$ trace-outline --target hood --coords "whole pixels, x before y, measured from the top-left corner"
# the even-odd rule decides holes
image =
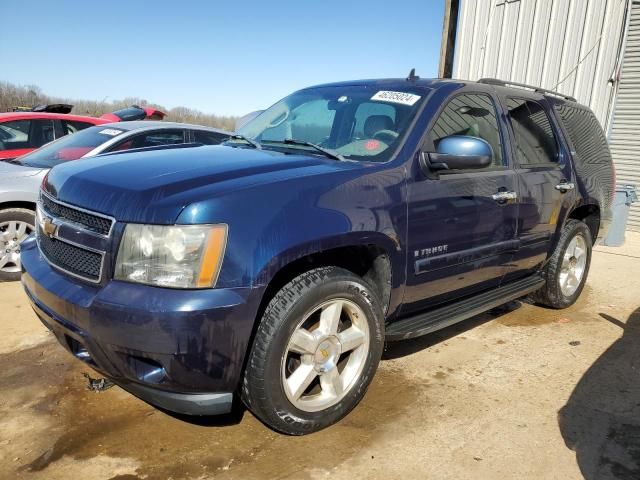
[[[7,161],[0,161],[0,178],[7,178],[26,177],[35,176],[43,170],[42,168],[33,167],[11,163]]]
[[[52,195],[65,202],[115,217],[118,221],[142,223],[170,224],[175,222],[181,211],[189,204],[248,187],[285,180],[292,178],[359,168],[358,162],[341,162],[316,156],[288,155],[270,151],[220,146],[199,146],[197,147],[105,155],[60,165],[51,170],[44,186]]]

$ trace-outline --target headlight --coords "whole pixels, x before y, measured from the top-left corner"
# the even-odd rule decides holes
[[[205,288],[215,286],[222,262],[226,245],[227,233],[227,225],[203,225],[167,226],[128,224],[125,229],[117,257],[114,279],[173,288]]]

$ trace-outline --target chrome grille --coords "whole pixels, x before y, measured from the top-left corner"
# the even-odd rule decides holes
[[[53,200],[45,194],[41,194],[41,205],[44,211],[50,215],[76,224],[88,230],[105,236],[109,235],[111,228],[113,224],[113,220],[108,218],[78,209]]]
[[[38,244],[42,253],[52,265],[56,266],[74,275],[96,282],[100,281],[103,256],[99,253],[93,252],[58,239],[47,236],[38,227]]]
[[[102,279],[106,256],[111,244],[111,239],[110,235],[115,222],[113,218],[58,201],[42,190],[36,213],[37,221],[36,236],[39,248],[43,256],[50,265],[68,274],[93,283],[99,283]]]

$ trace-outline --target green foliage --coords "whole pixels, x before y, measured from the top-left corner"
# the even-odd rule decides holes
[[[169,110],[161,105],[153,103],[141,98],[129,97],[119,100],[107,101],[83,100],[54,97],[44,94],[40,88],[34,85],[20,86],[12,84],[8,82],[0,81],[0,112],[12,111],[14,107],[24,106],[31,107],[39,104],[64,103],[75,105],[72,114],[92,116],[97,116],[133,105],[154,107],[168,114],[164,120],[210,126],[233,131],[236,117],[231,116],[222,116],[207,114],[197,110],[185,107],[176,107]]]

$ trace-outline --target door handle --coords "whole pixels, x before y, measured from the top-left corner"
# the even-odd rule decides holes
[[[501,191],[492,195],[492,199],[498,202],[505,202],[511,200],[516,200],[517,198],[517,193],[512,191]]]
[[[575,184],[571,182],[562,181],[562,182],[555,186],[555,189],[560,191],[562,193],[566,193],[567,191],[575,189]]]

